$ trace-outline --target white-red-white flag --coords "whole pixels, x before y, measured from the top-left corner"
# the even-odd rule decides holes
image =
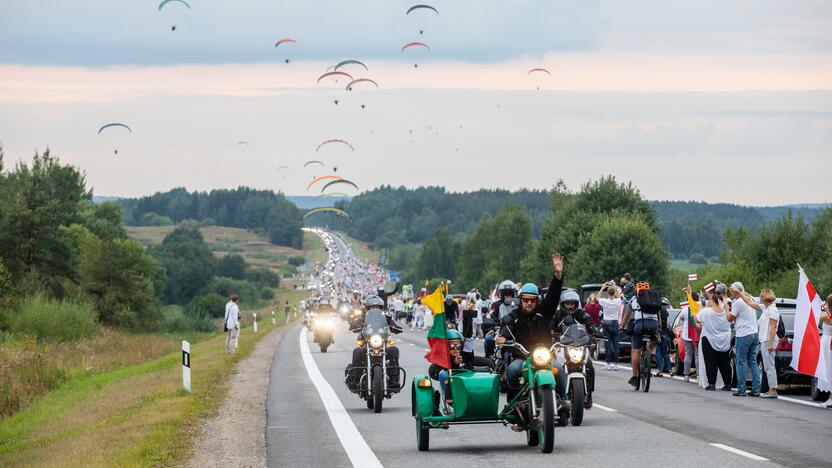
[[[698,274],[694,273],[688,275],[688,280],[689,282],[693,281],[697,281],[698,279]]]
[[[825,357],[821,350],[818,324],[821,312],[821,299],[801,267],[799,274],[799,286],[797,296],[797,305],[794,322],[794,333],[792,357],[790,365],[793,369],[805,374],[814,376],[821,380],[827,381]]]
[[[715,286],[713,282],[710,282],[704,286],[704,291],[709,292],[714,290],[715,288]]]
[[[689,302],[688,301],[684,301],[680,303],[680,308],[684,308],[689,306]]]

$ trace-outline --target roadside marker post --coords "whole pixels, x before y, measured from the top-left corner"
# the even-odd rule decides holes
[[[257,318],[256,313],[253,313],[253,332],[256,333],[258,332],[257,323]]]
[[[182,357],[183,379],[183,386],[184,390],[190,393],[191,391],[191,382],[190,359],[190,345],[188,341],[182,340]]]
[[[273,325],[276,325],[275,311],[273,309],[272,314],[272,321]]]

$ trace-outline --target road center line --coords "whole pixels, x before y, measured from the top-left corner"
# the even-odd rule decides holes
[[[307,330],[304,326],[299,335],[301,355],[308,374],[318,393],[339,439],[353,466],[362,468],[367,467],[372,468],[376,467],[384,468],[358,430],[335,392],[322,375],[310,352],[307,340]]]
[[[601,405],[597,403],[594,403],[593,406],[602,410],[610,412],[618,412],[618,411],[612,408]]]
[[[735,448],[723,444],[715,443],[708,444],[721,449],[750,459],[756,461],[769,461],[769,459]]]

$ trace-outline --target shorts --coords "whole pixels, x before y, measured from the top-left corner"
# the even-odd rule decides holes
[[[655,343],[657,341],[658,325],[658,321],[654,320],[644,320],[640,319],[634,321],[634,324],[631,342],[633,349],[640,348],[643,337],[645,334],[651,337],[651,338]]]

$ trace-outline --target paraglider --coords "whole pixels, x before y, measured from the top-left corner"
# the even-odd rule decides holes
[[[324,165],[325,164],[321,161],[315,160],[309,160],[311,161],[307,161],[304,165],[304,167],[307,167],[314,164],[317,164],[323,167]]]
[[[331,192],[329,193],[325,193],[318,196],[318,198],[323,198],[342,197],[350,197],[350,195],[344,192]]]
[[[336,208],[326,207],[320,208],[315,208],[309,211],[303,215],[302,219],[306,219],[309,216],[317,213],[328,212],[332,212],[339,216],[343,217],[347,219],[351,219],[349,215],[344,211],[340,209]]]
[[[324,186],[321,190],[321,194],[322,193],[329,187],[333,185],[340,184],[346,184],[350,185],[356,189],[356,190],[360,190],[357,185],[353,182],[346,179],[341,178],[341,179],[334,180],[327,183]]]
[[[551,76],[551,74],[547,69],[543,68],[531,68],[527,73],[527,75],[531,75],[532,73],[537,72],[545,73],[550,76]]]
[[[333,76],[343,76],[347,78],[352,81],[354,78],[350,75],[347,73],[339,71],[331,71],[333,72],[328,72],[323,74],[318,78],[316,83],[318,83],[318,84],[325,78]]]
[[[362,66],[365,70],[366,71],[368,71],[368,67],[362,62],[357,60],[345,60],[340,62],[331,68],[336,71],[340,68],[351,64],[358,65]]]
[[[418,10],[426,10],[433,11],[436,15],[440,15],[437,9],[432,6],[423,4],[418,4],[420,5],[415,5],[411,7],[407,10],[406,15],[408,15],[412,12]],[[419,33],[421,36],[424,32],[424,30],[420,29]]]
[[[283,169],[290,169],[290,167],[285,165],[280,165],[282,166],[278,166],[277,171],[279,172]]]
[[[378,83],[371,79],[365,78],[362,78],[353,80],[349,83],[348,83],[345,89],[348,91],[352,91],[353,86],[359,83],[367,82],[368,83],[372,83],[377,88],[379,87]]]
[[[426,43],[422,42],[414,41],[416,42],[411,42],[407,43],[403,46],[402,47],[400,52],[402,53],[406,50],[412,47],[421,47],[425,49],[429,52],[430,52],[430,48]],[[418,63],[414,63],[414,68],[418,68]]]
[[[122,127],[126,129],[131,133],[132,133],[132,129],[127,125],[122,123],[109,123],[104,125],[99,129],[97,133],[100,134],[104,130],[108,128],[115,127]]]
[[[166,5],[173,3],[184,5],[189,10],[191,9],[190,5],[184,0],[162,0],[158,6],[158,11],[162,11],[162,9],[166,7]],[[176,31],[177,26],[174,23],[171,27],[171,31]]]
[[[246,141],[240,141],[236,144],[239,146],[243,145],[247,146],[250,144]]]
[[[328,144],[330,144],[339,143],[347,146],[353,151],[355,151],[354,147],[348,142],[344,140],[340,139],[329,139],[331,140],[326,140],[319,144],[315,151],[317,152],[324,146]]]
[[[282,44],[286,44],[289,43],[293,44],[297,44],[297,41],[291,38],[283,38],[278,40],[275,44],[275,48],[276,48]],[[288,64],[290,61],[287,57],[284,62]]]
[[[339,176],[333,175],[328,175],[324,176],[321,176],[313,178],[313,180],[309,183],[307,187],[307,191],[315,184],[321,181],[334,179],[338,180],[343,179]]]

